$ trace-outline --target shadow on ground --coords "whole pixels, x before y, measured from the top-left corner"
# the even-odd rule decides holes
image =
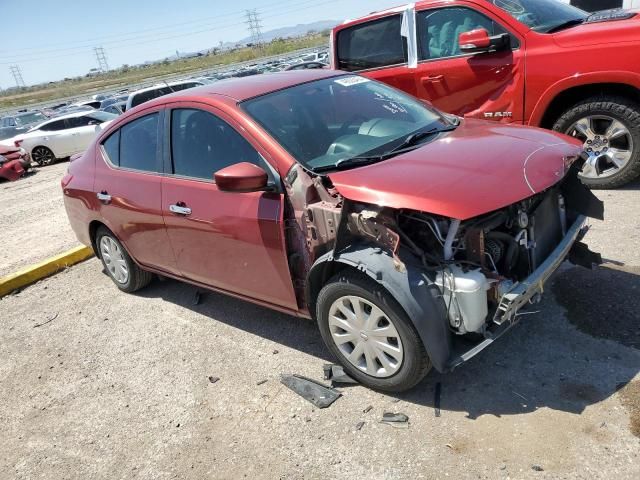
[[[537,307],[538,313],[524,316],[522,321],[496,343],[453,372],[446,374],[433,372],[411,391],[393,396],[403,401],[434,408],[436,384],[441,383],[440,407],[442,411],[463,411],[471,420],[486,414],[497,416],[521,414],[547,408],[578,414],[588,406],[603,401],[632,380],[640,369],[640,356],[635,350],[622,347],[617,343],[595,338],[591,335],[637,346],[638,315],[640,279],[638,269],[604,268],[595,272],[572,267],[564,269],[554,277],[553,288],[560,304],[555,303],[551,294]],[[314,356],[318,358],[318,379],[322,379],[322,364],[333,361],[313,321],[296,318],[216,293],[204,293],[199,304],[195,304],[195,287],[168,280],[155,283],[140,294],[146,297],[158,297],[231,326]],[[584,335],[568,322],[566,311],[577,328],[589,334]],[[358,387],[345,389],[345,394],[357,393]],[[632,296],[634,304],[626,304]]]

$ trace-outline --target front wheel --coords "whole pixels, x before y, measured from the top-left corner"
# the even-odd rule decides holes
[[[553,129],[579,139],[583,144],[587,158],[581,170],[580,177],[583,183],[592,188],[617,188],[640,176],[640,105],[623,97],[604,96],[586,99],[567,110],[556,122]]]
[[[431,363],[418,334],[404,311],[391,295],[381,286],[369,278],[353,273],[343,273],[335,277],[320,291],[316,304],[316,315],[321,334],[326,345],[344,368],[346,373],[363,385],[377,390],[395,392],[407,390],[411,388],[424,378],[431,368]]]
[[[48,148],[43,146],[38,146],[33,149],[31,155],[32,159],[41,166],[46,166],[51,165],[56,162],[56,158],[52,151]]]

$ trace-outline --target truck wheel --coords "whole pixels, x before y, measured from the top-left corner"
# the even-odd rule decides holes
[[[153,278],[153,274],[143,270],[133,261],[117,238],[110,231],[103,227],[99,227],[96,233],[96,246],[106,272],[119,289],[130,294],[148,285]]]
[[[584,141],[584,147],[587,157],[579,177],[588,187],[608,189],[622,186],[640,175],[640,105],[623,97],[609,96],[602,96],[586,99],[567,110],[556,122],[553,129]]]
[[[404,311],[384,288],[372,280],[364,276],[349,272],[340,274],[331,279],[320,291],[316,304],[316,315],[321,334],[326,345],[343,366],[346,373],[363,385],[380,391],[400,392],[411,388],[424,378],[431,368],[431,363],[418,334]]]

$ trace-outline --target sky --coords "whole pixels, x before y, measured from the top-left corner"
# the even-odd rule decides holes
[[[98,66],[93,47],[104,47],[110,68],[173,56],[176,51],[189,52],[218,46],[220,42],[235,41],[249,36],[245,15],[246,9],[256,9],[262,21],[262,31],[322,20],[344,20],[403,3],[402,0],[188,0],[110,0],[106,1],[84,0],[0,0],[0,16],[3,20],[2,35],[0,46],[0,89],[16,85],[10,70],[11,65],[18,65],[26,85],[81,75]]]

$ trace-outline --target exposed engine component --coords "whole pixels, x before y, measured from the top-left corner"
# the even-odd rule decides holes
[[[444,301],[447,306],[450,324],[456,329],[456,333],[462,334],[470,332],[481,332],[484,328],[488,312],[488,301],[487,292],[490,287],[490,283],[480,269],[466,271],[457,265],[453,265],[444,269],[436,275],[435,284],[442,290]]]

